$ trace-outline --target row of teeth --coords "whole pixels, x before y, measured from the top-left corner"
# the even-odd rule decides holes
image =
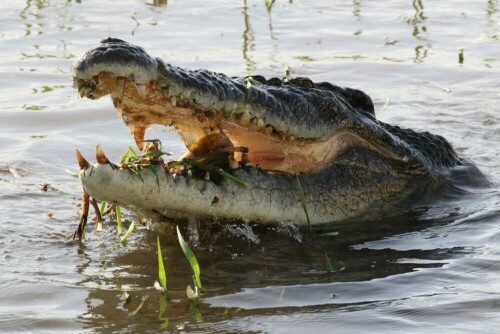
[[[192,176],[192,170],[182,165],[176,165],[170,168],[166,162],[163,167],[171,174],[175,176],[183,175],[189,178],[193,177]],[[98,143],[96,146],[96,162],[103,165],[107,164],[111,165],[113,169],[117,169],[121,167],[125,169],[126,165],[119,166],[111,162],[106,156],[101,146]],[[246,154],[243,154],[243,158],[240,163],[234,159],[230,154],[229,159],[229,168],[234,169],[240,168],[242,166],[251,166],[246,157]],[[79,166],[81,170],[85,170],[92,165],[85,159],[80,151],[76,148],[76,158]],[[210,180],[210,172],[206,171],[204,178],[206,181]]]
[[[93,79],[88,80],[78,79],[77,82],[77,87],[79,87],[79,95],[81,98],[86,97],[91,97],[92,91],[97,87],[99,80],[97,75],[92,78]],[[133,82],[136,89],[141,98],[145,98],[147,93],[146,84],[144,84]],[[123,77],[116,77],[116,83],[119,91],[123,94],[124,88],[127,78]]]
[[[112,164],[109,160],[105,155],[100,145],[96,145],[96,161],[100,164],[111,164],[115,166],[117,165]],[[78,149],[76,149],[76,158],[78,163],[81,170],[87,169],[87,168],[91,167],[90,163],[86,160]]]
[[[284,132],[276,130],[271,124],[266,124],[264,120],[255,116],[251,116],[248,112],[243,112],[243,114],[239,113],[234,113],[234,117],[258,127],[264,129],[265,133],[269,135],[273,133],[283,140],[294,141],[295,137],[292,135],[286,135]],[[122,77],[118,76],[116,79],[117,88],[113,95],[119,98],[113,100],[117,112],[122,116],[121,98],[125,88],[125,84],[127,80],[131,81],[142,99],[145,99],[147,94],[147,89],[146,84],[134,82],[133,78]],[[77,81],[79,89],[79,95],[81,98],[86,97],[93,98],[92,94],[99,83],[98,74],[89,80],[78,79]],[[175,107],[180,98],[172,94],[169,94],[171,104]],[[188,102],[191,99],[182,99],[183,104],[189,104],[184,107],[195,107]]]

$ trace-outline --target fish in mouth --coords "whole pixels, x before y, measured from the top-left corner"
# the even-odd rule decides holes
[[[431,192],[445,182],[447,170],[466,164],[443,137],[387,124],[376,119],[372,99],[360,90],[344,88],[325,82],[314,82],[307,78],[278,79],[260,76],[232,77],[205,70],[189,70],[174,66],[147,54],[144,49],[115,38],[107,38],[77,60],[73,67],[73,80],[80,96],[95,100],[109,94],[118,115],[122,118],[143,154],[143,169],[139,178],[127,166],[111,163],[99,145],[96,150],[96,163],[91,165],[77,152],[82,186],[89,198],[155,211],[172,218],[186,218],[190,216],[224,219],[240,219],[264,223],[290,221],[300,225],[339,222],[355,219],[366,220],[399,213],[427,192]],[[161,158],[147,153],[161,150],[159,143],[145,140],[146,129],[155,123],[174,128],[188,149],[180,159],[165,163]],[[244,180],[243,184],[226,177],[215,177],[221,170],[239,180]],[[305,196],[309,217],[304,212],[299,184]]]

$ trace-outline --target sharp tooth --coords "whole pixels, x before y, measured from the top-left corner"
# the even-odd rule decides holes
[[[272,126],[268,124],[267,126],[266,124],[265,130],[264,128],[266,134],[269,135],[272,133],[273,129],[273,127]]]
[[[81,87],[82,85],[85,81],[82,79],[80,79],[74,76],[73,79],[73,85],[76,87]]]
[[[188,178],[192,178],[192,173],[191,169],[189,169],[186,174]]]
[[[146,129],[146,127],[141,127],[136,125],[132,123],[128,123],[129,119],[125,114],[122,118],[123,118],[125,123],[126,123],[130,133],[133,136],[137,146],[141,151],[144,149],[144,144],[143,142]]]
[[[241,157],[241,163],[245,165],[249,163],[250,161],[247,153],[243,153]]]
[[[239,168],[239,164],[238,161],[235,160],[233,154],[230,154],[228,158],[229,160],[229,166],[231,169],[235,169]]]
[[[257,126],[262,128],[263,126],[264,128],[265,124],[263,120],[259,118],[257,121]]]
[[[85,96],[86,92],[86,88],[85,87],[81,87],[83,88],[80,88],[79,93],[80,98],[83,98]]]
[[[144,148],[144,144],[143,142],[145,134],[146,128],[144,127],[135,127],[135,130],[134,128],[133,133],[134,139],[138,148],[142,151]]]
[[[76,158],[80,168],[80,169],[84,170],[91,166],[90,165],[86,160],[78,149],[76,149]]]
[[[208,181],[210,180],[210,173],[207,171],[204,178],[207,182]]]
[[[243,153],[240,161],[243,166],[249,167],[253,167],[253,165],[249,158],[247,153]]]
[[[251,116],[249,112],[248,111],[244,111],[246,112],[243,112],[239,119],[241,123],[246,123],[250,122]]]
[[[139,95],[140,95],[142,99],[143,98],[146,96],[146,86],[145,84],[141,84],[135,83],[135,86]]]
[[[122,98],[124,94],[125,86],[126,79],[123,77],[117,77],[116,82],[117,87],[116,90],[115,95],[119,98],[121,99]]]
[[[113,104],[117,112],[117,114],[121,117],[122,117],[123,109],[122,103],[121,99],[117,98],[113,98]]]
[[[102,148],[98,143],[96,146],[96,161],[100,164],[108,164],[110,163],[108,159],[105,155],[102,149]]]
[[[175,96],[172,96],[171,98],[171,102],[172,106],[174,106],[175,108],[177,100]]]

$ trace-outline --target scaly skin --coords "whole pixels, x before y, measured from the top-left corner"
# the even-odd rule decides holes
[[[157,176],[146,168],[142,173],[144,183],[127,169],[117,168],[105,160],[101,151],[97,156],[98,163],[92,166],[81,164],[80,178],[84,188],[93,198],[159,212],[170,217],[185,218],[189,216],[214,217],[221,219],[242,219],[261,222],[292,221],[298,224],[307,224],[299,194],[296,173],[300,171],[300,180],[306,196],[311,223],[318,224],[356,219],[368,219],[399,213],[420,197],[446,181],[447,171],[464,163],[443,137],[392,126],[376,120],[371,99],[363,92],[326,83],[315,83],[306,78],[283,80],[272,78],[268,80],[260,76],[237,78],[204,70],[192,71],[172,66],[150,56],[141,48],[117,39],[108,38],[82,56],[74,66],[74,81],[81,95],[94,99],[110,94],[117,110],[133,134],[138,146],[142,149],[145,129],[152,124],[171,126],[178,132],[188,148],[186,157],[205,159],[214,154],[225,154],[230,166],[250,164],[260,167],[232,168],[231,173],[248,182],[251,186],[245,187],[225,178],[215,181],[173,170],[165,171],[162,165],[155,165]],[[248,153],[238,153],[239,147],[248,147]]]

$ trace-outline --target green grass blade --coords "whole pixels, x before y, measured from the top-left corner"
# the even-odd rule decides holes
[[[246,182],[246,181],[235,176],[216,167],[212,165],[203,163],[200,162],[192,159],[183,159],[182,162],[205,171],[216,174],[219,174],[241,185],[246,187],[250,187],[250,184]]]
[[[158,235],[157,237],[157,244],[158,264],[158,274],[159,282],[165,293],[167,292],[167,281],[166,272],[164,266],[162,253],[161,248],[160,239]]]
[[[155,175],[156,181],[158,188],[160,188],[160,185],[159,176],[156,169],[154,165],[148,165],[148,169]]]
[[[306,217],[310,233],[314,236],[314,230],[313,230],[309,215],[307,208],[307,203],[305,193],[302,186],[299,176],[299,174],[296,169],[286,151],[285,150],[285,155],[290,164],[294,171],[294,173],[296,177],[297,185],[299,193],[301,204]]]
[[[219,173],[223,176],[245,187],[250,187],[250,184],[246,182],[246,181],[235,176],[229,173],[222,170],[219,170],[218,173]]]
[[[325,250],[325,254],[326,268],[328,273],[332,273],[334,272],[332,264],[329,258],[327,253],[326,252]]]
[[[321,237],[329,237],[338,236],[339,232],[335,231],[330,231],[332,232],[317,233],[315,234]]]
[[[129,151],[132,153],[133,157],[134,158],[138,158],[138,154],[137,153],[131,144],[129,147]]]
[[[160,150],[155,150],[147,152],[140,156],[141,157],[159,158],[160,157],[164,155],[170,156],[171,154],[167,152],[164,152]]]
[[[120,240],[120,241],[122,244],[126,243],[126,242],[128,238],[132,233],[135,227],[135,223],[133,222],[132,222],[129,227],[127,231]]]
[[[115,212],[116,212],[117,224],[117,231],[118,235],[121,235],[122,233],[122,228],[121,211],[119,205],[116,205]]]
[[[129,170],[135,175],[144,183],[144,180],[141,174],[141,170],[139,170],[139,167],[135,165],[132,164],[128,166],[128,170]]]
[[[201,291],[202,287],[200,276],[200,268],[197,260],[194,254],[189,246],[185,241],[182,236],[178,227],[177,225],[177,233],[180,245],[182,249],[190,264],[194,274],[194,280],[197,287]]]
[[[100,210],[101,217],[103,214],[107,203],[105,202],[107,201],[103,201],[102,203],[101,201],[101,206],[99,212]]]
[[[99,210],[101,217],[102,218],[105,208],[106,204],[106,201],[103,201],[100,206]],[[102,225],[102,221],[97,221],[95,231],[98,232],[102,231],[103,227]]]
[[[298,173],[295,173],[297,182],[298,189],[300,197],[301,204],[304,212],[306,216],[307,221],[311,234],[314,234],[308,212],[307,208],[307,204],[305,194],[301,183],[299,177]]]
[[[130,155],[129,151],[125,152],[120,158],[120,164],[122,164],[126,162],[130,159],[130,158],[129,154]]]

